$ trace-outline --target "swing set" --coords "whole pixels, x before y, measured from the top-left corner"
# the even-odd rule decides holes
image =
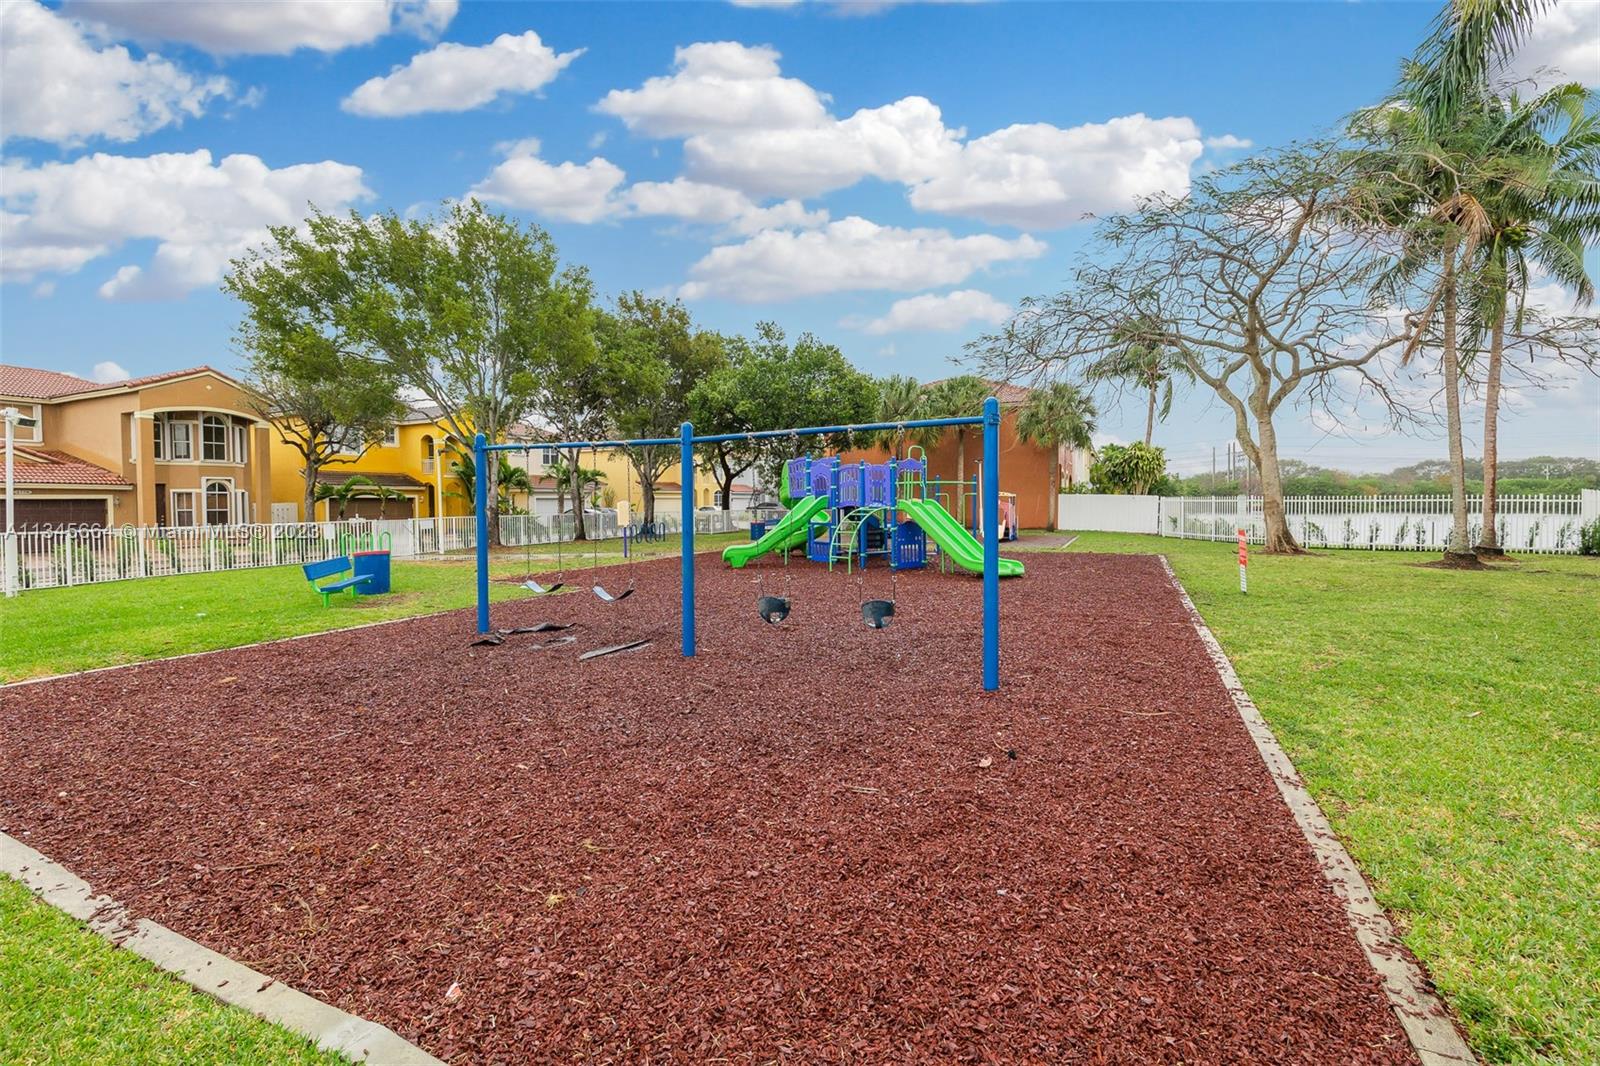
[[[1000,402],[991,396],[984,401],[981,415],[695,436],[691,422],[682,423],[680,437],[543,443],[539,447],[578,451],[638,447],[679,445],[682,474],[680,574],[681,606],[681,654],[687,659],[696,655],[695,528],[694,505],[694,445],[767,440],[921,428],[979,426],[982,431],[984,513],[998,514]],[[487,470],[492,453],[530,450],[527,444],[490,444],[481,432],[474,440],[476,539],[477,629],[480,634],[490,635]],[[990,535],[982,540],[982,686],[987,692],[999,688],[999,539]],[[866,596],[864,568],[856,568],[863,623],[874,629],[886,629],[895,612],[897,582],[892,569],[889,599],[871,599]],[[777,625],[788,617],[792,608],[785,550],[783,595],[767,595],[758,578],[757,614],[768,624]],[[530,554],[525,587],[542,596],[564,588],[567,577],[557,529],[557,580],[547,585],[533,579]],[[602,603],[615,604],[630,597],[636,589],[632,559],[629,555],[626,589],[613,593],[597,582],[591,590]],[[599,566],[599,542],[595,542],[594,565]]]

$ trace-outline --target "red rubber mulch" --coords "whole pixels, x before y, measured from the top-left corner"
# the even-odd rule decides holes
[[[855,580],[796,562],[788,571],[794,614],[776,631],[755,618],[756,575],[781,592],[782,567],[734,571],[699,561],[701,656],[678,657],[676,559],[638,565],[639,593],[609,608],[584,592],[496,607],[497,625],[577,621],[577,643],[535,653],[531,636],[468,652],[469,612],[0,690],[0,824],[145,915],[460,1062],[1414,1062],[1411,1051],[1334,899],[1155,558],[1030,554],[1024,579],[1003,584],[1003,691],[979,688],[979,582],[935,573],[901,575],[894,625],[879,633],[861,625]],[[653,634],[651,649],[579,664],[583,649]],[[889,577],[869,574],[866,594],[887,595]]]

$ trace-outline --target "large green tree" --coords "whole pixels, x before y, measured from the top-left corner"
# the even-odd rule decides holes
[[[714,332],[696,329],[683,303],[632,292],[618,297],[612,314],[611,342],[619,351],[615,423],[619,437],[631,439],[655,439],[677,437],[682,422],[691,417],[689,398],[695,387],[727,361],[723,339]],[[629,459],[641,485],[643,523],[652,525],[656,517],[656,483],[679,457],[679,448],[673,444],[627,448]]]
[[[222,287],[241,302],[244,311],[236,333],[257,413],[270,423],[281,440],[302,456],[304,518],[313,520],[319,473],[328,465],[357,458],[380,439],[406,410],[397,397],[398,380],[390,367],[365,358],[362,340],[343,320],[342,310],[350,289],[348,279],[310,255],[308,242],[292,227],[272,229],[268,243],[232,262]]]
[[[904,375],[891,375],[877,381],[877,405],[873,417],[875,421],[894,423],[911,421],[923,417],[925,389],[915,378]],[[896,456],[901,456],[909,440],[913,439],[912,431],[897,428],[880,433],[880,441]]]
[[[854,367],[837,347],[805,332],[791,344],[782,329],[773,322],[758,323],[756,338],[727,337],[728,362],[704,378],[690,394],[690,406],[697,433],[745,433],[767,430],[870,421],[878,393],[872,378]],[[816,446],[840,446],[846,441],[779,440],[771,442],[737,440],[704,447],[703,453],[721,490],[723,510],[730,509],[735,478],[764,460],[773,463]]]
[[[1092,398],[1076,386],[1066,381],[1054,381],[1034,389],[1018,415],[1017,432],[1020,438],[1048,449],[1051,456],[1049,491],[1050,499],[1050,525],[1053,530],[1058,527],[1059,495],[1062,490],[1060,471],[1060,451],[1063,446],[1086,452],[1091,446],[1097,414]]]

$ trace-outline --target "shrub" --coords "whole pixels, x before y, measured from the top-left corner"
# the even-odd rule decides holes
[[[1600,517],[1588,524],[1581,527],[1579,534],[1579,549],[1581,555],[1600,555]]]

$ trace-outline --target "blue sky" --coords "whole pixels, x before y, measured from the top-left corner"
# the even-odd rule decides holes
[[[63,7],[22,0],[4,9],[4,282],[0,292],[0,359],[85,374],[146,373],[204,362],[230,368],[236,307],[216,290],[220,267],[270,223],[295,220],[309,198],[324,207],[424,211],[473,191],[550,230],[566,258],[589,266],[601,292],[681,293],[704,325],[743,332],[763,318],[834,341],[865,370],[942,377],[965,341],[997,321],[1023,296],[1056,290],[1088,234],[1082,212],[1111,210],[1259,147],[1315,134],[1383,93],[1435,10],[1431,4],[787,4],[673,3],[525,4],[406,0],[396,3],[198,5],[71,0]],[[1600,389],[1578,377],[1553,392],[1515,396],[1504,452],[1600,455]],[[1443,454],[1442,441],[1428,435],[1343,438],[1291,416],[1282,430],[1285,456],[1368,470]],[[1554,63],[1593,84],[1600,55],[1596,8],[1567,3],[1554,11],[1519,61],[1530,69]],[[1218,402],[1187,396],[1157,436],[1179,469],[1202,470],[1230,438],[1230,422]],[[1142,433],[1142,411],[1130,405],[1105,412],[1105,436],[1128,440]]]

